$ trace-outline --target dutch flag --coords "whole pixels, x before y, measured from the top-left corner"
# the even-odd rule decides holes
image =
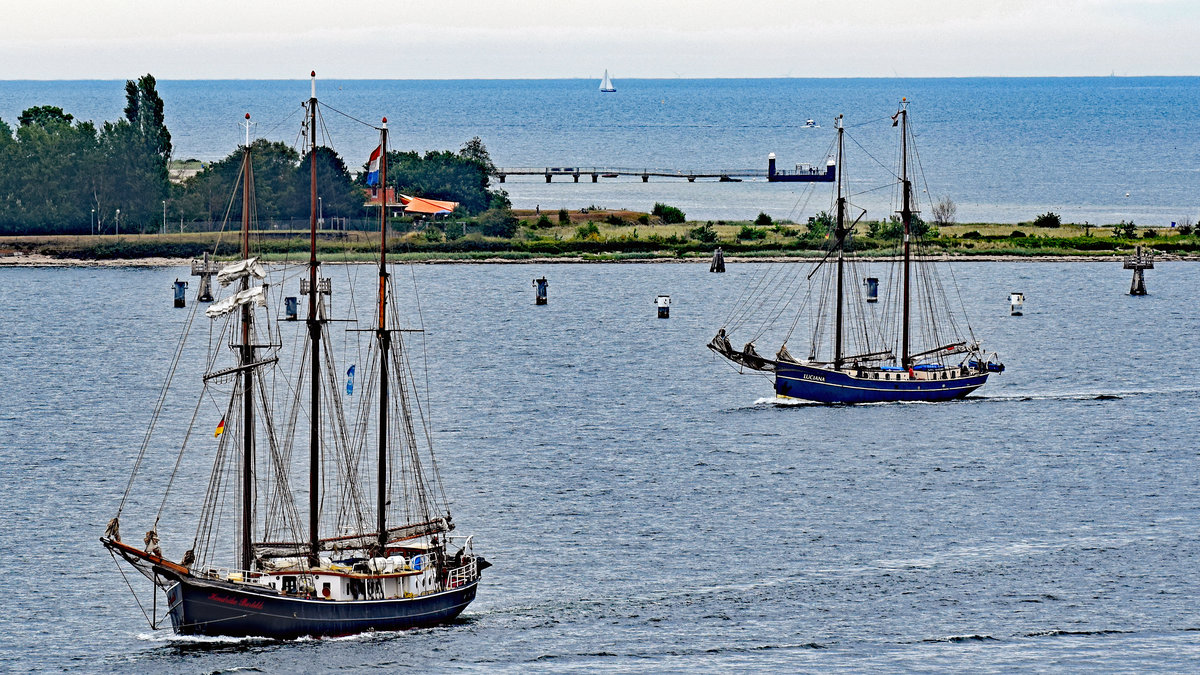
[[[375,186],[379,185],[380,173],[381,146],[377,146],[370,155],[366,184],[369,186]]]

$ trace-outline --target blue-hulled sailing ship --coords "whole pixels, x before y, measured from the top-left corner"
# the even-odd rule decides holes
[[[430,435],[404,335],[414,329],[401,329],[387,261],[387,212],[381,207],[378,294],[365,319],[368,327],[346,332],[364,340],[368,378],[355,389],[351,380],[341,396],[341,365],[335,363],[329,328],[332,284],[320,275],[317,257],[317,103],[315,80],[305,119],[310,181],[310,255],[306,268],[265,268],[252,252],[253,166],[248,117],[240,180],[242,196],[241,261],[224,266],[217,279],[231,290],[205,311],[197,330],[212,348],[204,363],[208,371],[195,384],[200,402],[187,429],[160,429],[164,403],[174,383],[188,341],[186,328],[134,470],[164,480],[167,490],[140,545],[121,540],[121,513],[147,503],[131,496],[134,478],[101,541],[113,556],[151,579],[153,598],[143,609],[155,629],[167,616],[177,634],[287,638],[410,629],[452,621],[473,601],[486,561],[474,553],[471,536],[457,536],[433,458]],[[276,274],[307,296],[308,316],[303,322],[280,323],[267,308],[283,292],[282,283],[264,283]],[[213,465],[206,490],[176,477],[194,454],[211,455]],[[177,431],[178,448],[173,471],[149,470],[143,461],[149,448],[165,447]],[[168,557],[159,541],[162,526],[167,547],[190,535],[190,547],[179,558]],[[168,523],[178,511],[199,521],[193,532]],[[221,417],[214,434],[192,433],[214,414]],[[387,157],[387,118],[380,127],[380,155]],[[227,346],[234,357],[228,366],[219,361]],[[379,183],[386,186],[386,159],[381,163]],[[177,495],[194,487],[194,501]]]
[[[964,397],[984,385],[990,375],[1004,370],[996,354],[985,354],[963,313],[950,312],[934,261],[927,260],[920,250],[925,228],[915,209],[909,158],[910,135],[906,101],[891,119],[900,130],[900,162],[897,174],[900,200],[899,222],[892,221],[900,249],[894,257],[887,301],[879,304],[874,293],[880,279],[860,274],[861,264],[853,254],[853,233],[865,210],[849,223],[851,203],[842,170],[838,174],[830,217],[827,254],[801,280],[801,265],[769,266],[759,278],[751,281],[742,299],[707,347],[744,370],[773,375],[775,394],[780,398],[839,404],[914,401],[945,401]],[[759,354],[754,344],[780,325],[791,310],[796,317],[784,325],[781,345],[772,359]],[[812,329],[808,353],[801,357],[793,356],[787,346],[805,317]],[[836,165],[843,168],[845,128],[841,115],[837,118]],[[872,289],[867,297],[855,290],[860,278]],[[746,334],[744,347],[735,348],[732,340]]]

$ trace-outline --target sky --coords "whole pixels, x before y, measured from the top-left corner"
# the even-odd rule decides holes
[[[598,78],[606,67],[615,78],[791,77],[898,77],[1200,75],[1200,0],[586,0],[419,0],[367,3],[356,0],[202,0],[195,2],[136,0],[55,0],[51,5],[5,0],[0,22],[0,79],[125,79],[148,71],[160,79],[303,79],[312,68],[325,78],[443,79],[492,78]]]

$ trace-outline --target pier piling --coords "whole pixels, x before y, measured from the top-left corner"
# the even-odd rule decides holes
[[[722,248],[718,246],[714,251],[710,267],[710,273],[725,273],[725,265]]]
[[[1138,296],[1147,294],[1144,278],[1144,270],[1154,268],[1154,257],[1152,252],[1148,250],[1144,254],[1141,245],[1135,248],[1135,255],[1126,257],[1123,264],[1124,269],[1129,269],[1133,270],[1133,274],[1130,291],[1130,295]]]

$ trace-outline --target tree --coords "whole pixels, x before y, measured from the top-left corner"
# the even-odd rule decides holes
[[[121,208],[123,223],[144,228],[159,222],[159,203],[169,196],[168,166],[172,150],[170,134],[165,126],[163,101],[156,91],[156,80],[148,74],[135,81],[130,79],[125,85],[126,101],[124,112],[125,118],[115,123],[105,123],[101,132],[102,159],[101,178],[97,196],[97,209]],[[101,204],[100,192],[107,197],[108,204]]]
[[[307,215],[309,211],[307,173],[302,184],[297,176],[300,160],[298,153],[287,144],[259,139],[251,144],[252,167],[254,176],[254,201],[256,215],[261,219],[299,218]],[[179,213],[190,220],[220,222],[227,213],[232,220],[240,219],[242,201],[235,197],[234,189],[240,180],[244,150],[239,148],[220,161],[211,163],[183,184],[175,206]],[[318,161],[319,178],[323,163]]]
[[[476,136],[465,143],[459,152],[459,156],[478,165],[484,172],[485,180],[490,180],[490,175],[495,172],[495,167],[485,146],[480,137]],[[484,187],[488,187],[486,181]]]
[[[942,227],[953,225],[956,221],[956,214],[957,208],[955,202],[948,196],[944,196],[932,205],[932,220],[937,226]]]
[[[62,125],[71,126],[74,116],[65,112],[62,108],[55,106],[36,106],[24,110],[18,117],[19,126],[27,126],[34,125],[44,127],[55,125]]]
[[[323,212],[333,215],[348,216],[362,212],[366,198],[363,190],[355,186],[344,161],[336,152],[329,148],[322,146],[305,155],[297,168],[295,183],[293,190],[295,195],[303,195],[303,198],[294,198],[292,208],[280,210],[301,217],[309,215],[310,201],[309,196],[311,177],[311,159],[316,156],[317,174],[317,192],[321,199],[321,208]]]
[[[770,226],[773,224],[773,220],[771,216],[770,216],[764,212],[760,212],[756,218],[754,224],[761,227]]]

